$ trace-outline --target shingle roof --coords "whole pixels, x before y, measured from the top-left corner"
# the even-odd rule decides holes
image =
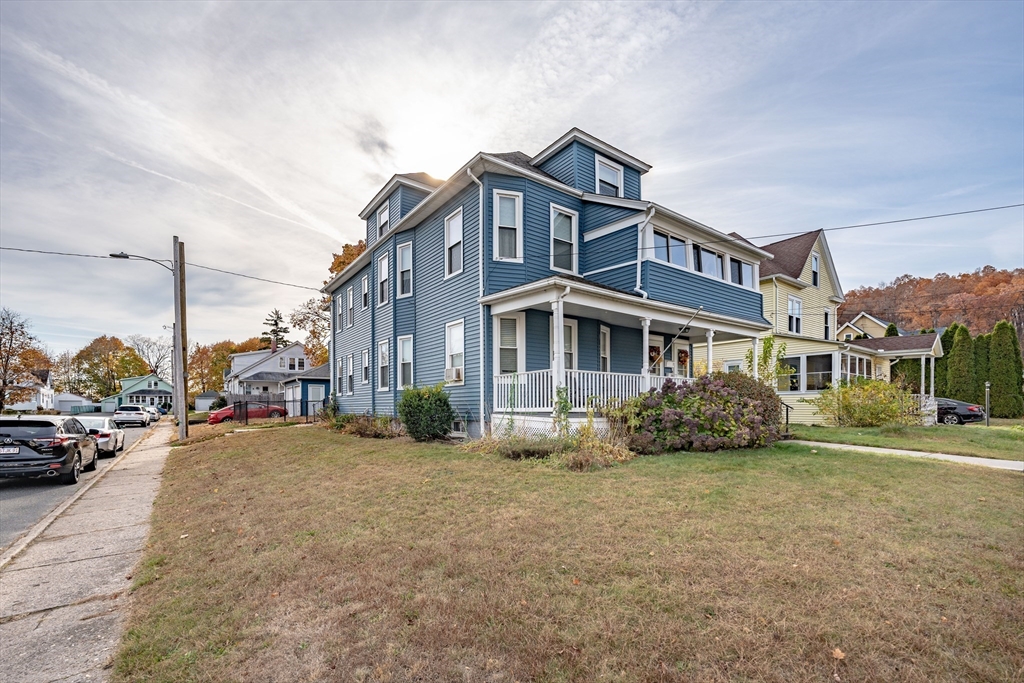
[[[240,378],[240,381],[244,382],[255,381],[273,381],[277,382],[286,380],[296,376],[294,373],[288,373],[264,371],[262,372],[257,372],[250,376]]]
[[[847,343],[872,350],[893,351],[930,351],[934,345],[937,333],[927,333],[915,335],[852,340]]]
[[[774,255],[774,259],[761,261],[760,272],[761,277],[776,275],[784,275],[795,279],[799,278],[809,255],[813,247],[822,231],[820,229],[763,246],[760,248]]]
[[[215,398],[220,396],[220,392],[214,390],[210,390],[201,393],[196,396],[196,398]]]
[[[531,157],[520,151],[500,153],[483,153],[529,171],[546,177],[557,182],[563,182],[531,164]]]
[[[308,379],[330,379],[330,371],[329,362],[321,365],[317,366],[298,376],[299,378]]]
[[[426,173],[422,172],[415,172],[413,173],[402,173],[396,174],[398,177],[405,178],[412,181],[422,183],[436,188],[441,185],[444,181],[433,177]]]

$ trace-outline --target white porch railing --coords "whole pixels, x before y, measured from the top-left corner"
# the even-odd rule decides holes
[[[599,405],[604,405],[611,399],[626,399],[640,395],[652,389],[659,389],[669,377],[636,374],[575,370],[566,370],[565,375],[569,401],[573,411],[585,411],[591,398]],[[494,392],[493,409],[495,413],[516,412],[550,412],[554,410],[556,393],[553,373],[550,369],[530,372],[497,375],[494,379]],[[676,381],[689,381],[682,378],[670,378]]]

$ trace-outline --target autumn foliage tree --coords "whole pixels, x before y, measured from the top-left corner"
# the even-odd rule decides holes
[[[76,359],[81,364],[84,393],[95,401],[119,392],[119,380],[126,377],[134,377],[149,374],[149,366],[134,349],[125,345],[118,337],[105,335],[94,339],[76,354]]]
[[[35,379],[31,371],[48,368],[49,361],[30,329],[30,322],[19,313],[5,307],[0,310],[0,411],[5,407],[25,400],[33,389],[22,386],[30,383]]]

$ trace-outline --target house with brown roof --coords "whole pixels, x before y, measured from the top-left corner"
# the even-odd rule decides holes
[[[785,403],[791,407],[790,418],[793,422],[814,423],[823,421],[810,404],[800,400],[812,397],[838,381],[851,381],[857,378],[890,379],[890,365],[904,358],[933,358],[942,355],[941,345],[935,341],[935,334],[884,338],[885,323],[864,314],[856,319],[880,337],[861,340],[837,339],[837,309],[845,299],[824,231],[817,230],[762,246],[772,257],[759,263],[759,283],[765,316],[772,328],[760,336],[774,336],[776,351],[784,344],[786,363],[794,372],[777,379],[777,390]],[[705,345],[694,346],[695,359],[717,370],[740,371],[745,369],[750,343],[714,343],[710,355]],[[730,233],[735,240],[747,242],[741,235]]]

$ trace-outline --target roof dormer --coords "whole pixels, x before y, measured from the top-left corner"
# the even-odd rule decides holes
[[[361,218],[367,221],[366,245],[371,245],[386,233],[396,223],[443,182],[424,173],[395,174],[359,214]]]
[[[640,176],[650,170],[650,165],[596,138],[577,128],[573,128],[530,160],[532,164],[562,182],[583,192],[634,200],[641,200],[641,189]]]

